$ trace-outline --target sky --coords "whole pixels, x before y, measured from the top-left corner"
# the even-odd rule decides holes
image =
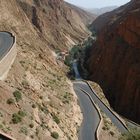
[[[119,6],[124,4],[130,1],[131,0],[64,0],[75,5],[85,8],[99,8],[109,6]]]

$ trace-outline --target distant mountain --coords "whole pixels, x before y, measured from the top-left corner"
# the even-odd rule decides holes
[[[117,8],[117,6],[108,6],[110,7],[97,8],[92,9],[88,9],[88,11],[96,15],[100,15],[105,13],[108,12],[109,12]]]
[[[82,20],[82,22],[86,25],[91,24],[95,19],[97,17],[96,14],[95,14],[91,12],[86,9],[82,8],[76,6],[66,2],[67,5],[73,10],[77,13]]]

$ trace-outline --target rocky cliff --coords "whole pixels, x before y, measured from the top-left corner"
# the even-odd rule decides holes
[[[88,68],[90,75],[90,79],[97,81],[102,87],[110,103],[115,110],[126,117],[140,124],[140,103],[139,105],[140,97],[140,0],[133,0],[127,4],[117,9],[112,12],[105,14],[96,19],[95,23],[93,22],[92,26],[94,30],[96,30],[98,35],[96,43],[92,46],[92,51],[89,58],[87,62],[88,64]]]
[[[15,61],[10,71],[6,80],[0,82],[0,130],[12,136],[18,140],[30,139],[39,140],[53,140],[55,136],[62,140],[78,139],[77,135],[78,129],[81,123],[82,117],[79,106],[77,104],[77,98],[73,91],[71,82],[67,78],[64,73],[65,67],[56,59],[56,55],[53,49],[66,49],[74,43],[79,41],[88,35],[86,27],[78,15],[61,0],[4,0],[0,2],[0,30],[12,32],[16,36],[17,44],[16,44],[18,53]],[[75,21],[75,17],[78,21]]]
[[[89,33],[89,32],[86,27],[85,24],[94,19],[92,14],[89,14],[82,10],[78,8],[76,8],[80,10],[78,14],[75,7],[74,9],[71,4],[66,3],[62,0],[34,0],[30,1],[24,0],[17,0],[17,1],[29,19],[32,24],[36,27],[41,35],[43,35],[48,42],[50,47],[53,48],[63,50],[67,50],[69,46],[70,48],[72,43],[75,44],[83,40],[83,38],[87,37]],[[81,13],[82,17],[82,19],[79,14],[80,13]]]

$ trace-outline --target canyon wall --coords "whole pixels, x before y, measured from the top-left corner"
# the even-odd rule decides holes
[[[103,15],[96,19],[95,23],[92,24],[92,29],[97,32],[97,41],[93,44],[92,51],[87,61],[89,73],[89,78],[93,80],[98,82],[102,87],[105,93],[105,94],[113,108],[119,113],[132,120],[140,124],[140,103],[139,105],[140,97],[140,0],[134,0],[123,6],[113,11]]]
[[[89,31],[85,25],[94,20],[94,15],[88,13],[77,7],[64,2],[63,0],[34,0],[30,1],[24,0],[17,0],[17,1],[29,19],[30,21],[34,26],[34,27],[38,29],[39,34],[43,36],[47,41],[51,49],[52,48],[58,50],[58,49],[62,50],[66,50],[74,44],[76,44],[81,41],[89,35]],[[71,46],[71,42],[73,42],[72,44]],[[79,13],[77,11],[78,9]]]
[[[61,0],[0,0],[0,31],[6,31],[10,32],[16,36],[16,43],[17,55],[5,81],[0,81],[0,131],[4,132],[18,140],[32,139],[37,140],[52,140],[55,133],[61,140],[78,140],[78,128],[80,127],[82,120],[82,114],[77,101],[77,97],[74,92],[71,83],[66,76],[66,68],[63,63],[56,59],[57,56],[55,52],[58,48],[61,51],[66,50],[75,43],[79,42],[89,34],[89,32],[79,16]],[[14,52],[12,52],[10,58],[13,59]]]

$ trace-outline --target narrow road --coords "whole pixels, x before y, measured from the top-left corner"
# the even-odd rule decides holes
[[[79,99],[80,105],[83,115],[84,120],[83,120],[79,134],[79,140],[96,140],[96,131],[98,126],[100,122],[100,117],[97,111],[95,106],[94,105],[91,101],[89,97],[83,92],[79,89],[77,87],[75,82],[74,85],[74,89]]]
[[[10,33],[6,32],[0,32],[0,60],[4,57],[11,48],[14,42],[14,38],[13,35],[12,37]]]
[[[80,80],[81,79],[82,79],[80,75],[77,66],[77,64],[76,59],[73,63],[73,69],[75,73],[75,76],[76,80],[73,84],[74,89],[76,93],[78,96],[80,102],[80,106],[83,112],[84,119],[82,124],[80,132],[80,136],[79,140],[93,140],[95,139],[95,135],[98,125],[98,124],[100,121],[98,113],[94,105],[93,104],[91,105],[87,99],[87,94],[89,94],[90,95],[92,99],[95,103],[101,110],[102,111],[108,116],[121,133],[127,132],[129,130],[126,127],[118,117],[110,110],[107,107],[97,96],[95,92],[93,92],[87,83]],[[94,111],[90,113],[89,109],[90,110],[94,110]],[[92,120],[92,121],[89,119],[91,116]],[[88,127],[89,130],[87,130],[87,125]],[[91,134],[92,132],[94,135],[94,136]],[[85,96],[83,94],[84,92]],[[90,136],[90,137],[87,136],[91,135]]]
[[[83,92],[77,85],[77,81],[76,80],[73,84],[74,91],[75,91],[78,97],[80,104],[81,109],[83,114],[83,119],[84,117],[79,134],[79,140],[96,140],[96,131],[98,126],[100,122],[100,117],[96,108],[94,104],[91,100],[88,95]],[[77,80],[81,80],[81,77],[78,70],[77,66],[77,62],[75,59],[73,63],[73,68],[75,73],[75,77]]]
[[[111,119],[112,123],[114,123],[114,124],[119,130],[119,131],[123,133],[127,131],[127,128],[126,127],[119,118],[114,115],[115,114],[111,112],[105,105],[97,96],[91,89],[87,83],[80,81],[78,82],[76,82],[75,85],[78,89],[79,88],[84,92],[85,92],[89,93],[96,105],[98,105],[98,106],[101,110],[102,111]]]

